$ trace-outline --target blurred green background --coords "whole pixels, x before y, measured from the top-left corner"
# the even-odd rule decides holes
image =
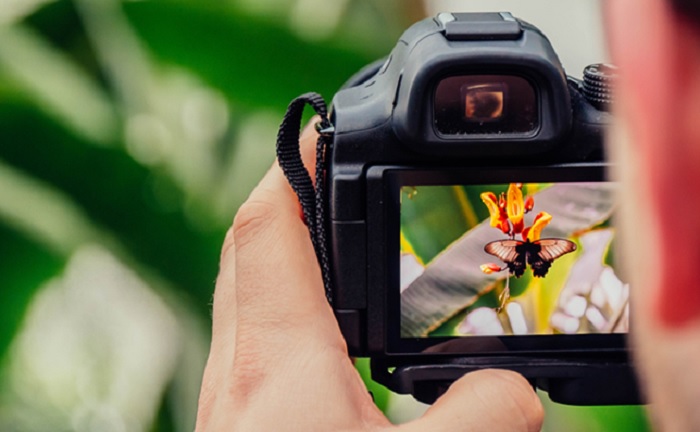
[[[365,64],[387,53],[405,26],[433,12],[436,5],[414,0],[337,0],[160,0],[138,1],[100,0],[0,0],[0,431],[192,431],[199,386],[209,344],[211,301],[221,242],[237,208],[273,160],[276,130],[288,101],[305,91],[318,91],[329,99],[344,80]],[[547,431],[645,430],[646,424],[641,408],[570,408],[547,403]],[[392,395],[369,381],[379,404],[393,421],[406,421],[426,410],[409,397]],[[366,360],[357,364],[366,377]]]

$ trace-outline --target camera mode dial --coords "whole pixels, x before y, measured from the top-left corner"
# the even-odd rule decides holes
[[[586,98],[593,106],[602,111],[610,111],[612,105],[614,101],[614,91],[618,78],[618,70],[616,66],[609,64],[593,64],[588,66],[584,70],[583,87],[583,91]]]

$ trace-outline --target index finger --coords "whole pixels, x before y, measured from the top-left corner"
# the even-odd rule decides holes
[[[301,219],[298,200],[276,162],[237,213],[233,226],[233,240],[235,246],[237,325],[254,327],[258,335],[263,331],[278,333],[293,330],[296,337],[306,331],[306,336],[311,336],[309,330],[316,332],[321,328],[330,329],[331,333],[319,337],[330,336],[336,342],[342,342],[334,317],[325,297],[321,275],[308,230]],[[314,167],[313,158],[317,135],[313,128],[306,128],[301,139],[301,153],[308,166]],[[244,330],[239,329],[238,334],[245,334]]]

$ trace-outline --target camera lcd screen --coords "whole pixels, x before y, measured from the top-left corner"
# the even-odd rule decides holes
[[[616,270],[614,252],[615,230],[611,223],[616,185],[612,182],[589,182],[519,183],[413,186],[405,183],[400,186],[399,286],[400,294],[400,338],[405,339],[421,339],[481,336],[535,335],[569,335],[627,333],[629,325],[629,287]]]
[[[537,99],[535,89],[526,79],[517,76],[501,75],[462,75],[445,78],[437,85],[434,101],[434,124],[437,132],[442,135],[460,135],[471,134],[475,135],[494,134],[522,134],[528,136],[537,130],[539,124]]]

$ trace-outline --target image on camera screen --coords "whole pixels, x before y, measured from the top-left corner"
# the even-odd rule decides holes
[[[629,325],[629,286],[616,272],[614,258],[615,229],[611,224],[616,184],[612,182],[563,182],[559,183],[516,183],[489,185],[407,186],[401,187],[400,228],[400,321],[402,338],[421,338],[459,336],[627,333]]]

